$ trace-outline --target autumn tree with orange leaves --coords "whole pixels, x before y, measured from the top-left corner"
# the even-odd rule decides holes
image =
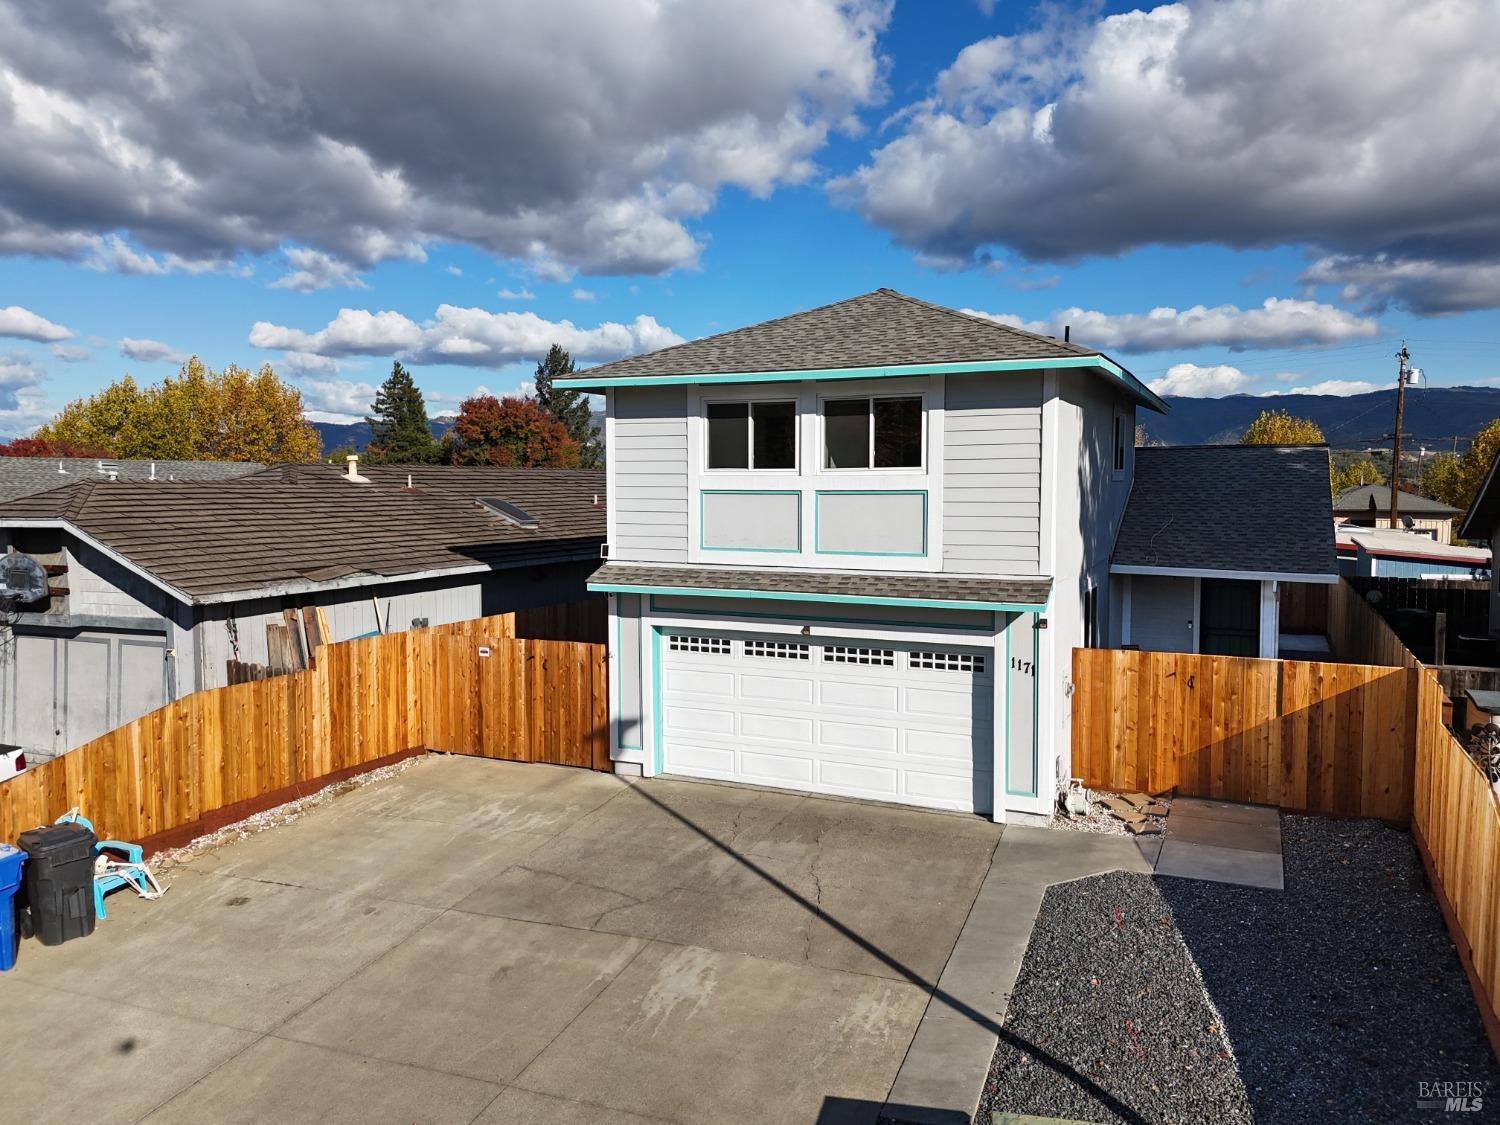
[[[563,424],[549,414],[534,399],[506,396],[480,395],[465,400],[452,428],[444,439],[446,460],[459,465],[488,465],[512,467],[546,467],[577,468],[581,462],[581,449]]]

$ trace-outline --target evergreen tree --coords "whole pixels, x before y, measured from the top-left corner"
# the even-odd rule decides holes
[[[554,342],[543,360],[537,365],[535,375],[536,400],[544,410],[563,425],[580,450],[580,463],[583,467],[596,468],[603,464],[603,449],[594,427],[588,396],[581,391],[554,388],[554,379],[568,377],[575,369],[570,354]]]
[[[439,446],[432,433],[426,411],[424,398],[408,370],[398,361],[393,363],[392,373],[378,390],[373,405],[374,416],[366,418],[373,433],[367,449],[368,458],[375,463],[432,463],[439,459]]]

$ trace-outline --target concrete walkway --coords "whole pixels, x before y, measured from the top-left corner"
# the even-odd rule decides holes
[[[443,1123],[858,1122],[873,1125],[906,1058],[930,1050],[912,1042],[925,1013],[961,1003],[997,1025],[1008,986],[989,983],[976,929],[950,960],[966,918],[1005,928],[1023,947],[1029,923],[1009,917],[1008,898],[1034,904],[1047,864],[1024,830],[1010,829],[999,871],[1034,872],[1020,883],[986,879],[1001,828],[976,818],[700,783],[636,781],[560,767],[434,757],[273,829],[206,854],[175,875],[166,897],[154,904],[116,894],[93,937],[52,948],[24,942],[16,969],[0,977],[0,1025],[6,1029],[5,1099],[26,1122],[188,1122]],[[941,973],[944,999],[928,1003]]]
[[[1275,808],[1193,798],[1175,798],[1165,825],[1165,837],[1156,867],[1156,874],[1213,881],[1276,890],[1284,890],[1280,815]]]
[[[897,1076],[883,1114],[893,1120],[921,1125],[969,1125],[977,1110],[1009,1002],[1045,892],[1050,885],[1117,870],[1152,873],[1156,842],[1118,836],[1008,825],[970,913]]]

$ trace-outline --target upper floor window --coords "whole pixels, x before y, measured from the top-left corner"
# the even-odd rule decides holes
[[[824,469],[897,468],[921,468],[923,463],[923,401],[920,395],[831,399],[823,403]]]
[[[1133,440],[1134,434],[1127,434],[1127,419],[1124,414],[1117,410],[1114,414],[1114,432],[1112,470],[1114,474],[1123,474],[1126,468],[1127,446],[1127,440]]]
[[[791,401],[772,402],[724,402],[707,404],[707,468],[712,469],[796,469],[796,404]]]

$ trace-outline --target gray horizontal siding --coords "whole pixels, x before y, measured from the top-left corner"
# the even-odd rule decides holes
[[[1039,567],[1041,468],[1041,374],[1031,372],[1012,375],[981,374],[947,377],[944,409],[943,522],[943,569],[967,573],[1005,572],[1034,573]]]
[[[612,501],[615,524],[614,540],[610,545],[611,557],[621,561],[686,562],[688,553],[688,439],[685,390],[678,388],[620,388],[614,394],[614,441],[610,450],[611,468],[614,475]]]

